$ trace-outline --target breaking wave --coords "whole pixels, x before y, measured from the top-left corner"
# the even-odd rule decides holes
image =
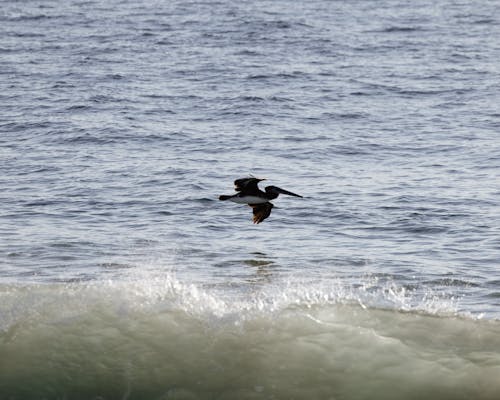
[[[453,300],[428,295],[410,305],[407,292],[390,284],[373,293],[366,285],[355,289],[336,284],[307,284],[303,282],[285,282],[235,294],[230,290],[184,283],[169,274],[117,281],[59,284],[1,285],[0,293],[0,398],[19,399],[189,399],[368,398],[375,399],[450,398],[497,399],[500,392],[500,322],[456,314]]]

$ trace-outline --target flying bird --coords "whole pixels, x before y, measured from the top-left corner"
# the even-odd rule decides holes
[[[231,195],[223,195],[219,196],[219,200],[225,201],[226,200],[241,204],[247,204],[253,208],[253,220],[254,224],[258,224],[268,218],[274,205],[269,201],[277,198],[280,194],[284,194],[302,198],[302,196],[280,188],[275,186],[267,186],[264,191],[260,190],[258,186],[258,182],[265,180],[253,177],[234,180],[235,189],[238,193]]]

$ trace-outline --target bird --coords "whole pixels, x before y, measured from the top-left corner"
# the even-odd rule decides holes
[[[277,198],[280,194],[284,194],[302,198],[302,196],[280,188],[275,186],[269,186],[265,187],[265,191],[259,190],[258,183],[265,180],[251,176],[234,180],[235,189],[238,193],[231,195],[220,195],[219,200],[224,201],[228,200],[240,204],[248,204],[253,210],[253,224],[259,224],[271,215],[271,211],[274,206],[270,201]]]

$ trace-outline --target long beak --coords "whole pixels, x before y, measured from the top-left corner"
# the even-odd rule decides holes
[[[276,187],[274,188],[280,193],[288,195],[302,198],[304,196],[299,195],[283,189]]]

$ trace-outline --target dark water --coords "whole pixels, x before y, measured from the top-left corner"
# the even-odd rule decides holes
[[[281,398],[398,399],[402,398],[497,399],[500,395],[500,191],[497,177],[500,170],[500,22],[497,1],[309,1],[124,1],[3,1],[0,14],[0,398],[108,399]],[[249,207],[216,201],[219,194],[232,194],[232,180],[250,174],[268,179],[270,183],[303,195],[304,199],[280,196],[269,220],[253,226]]]

